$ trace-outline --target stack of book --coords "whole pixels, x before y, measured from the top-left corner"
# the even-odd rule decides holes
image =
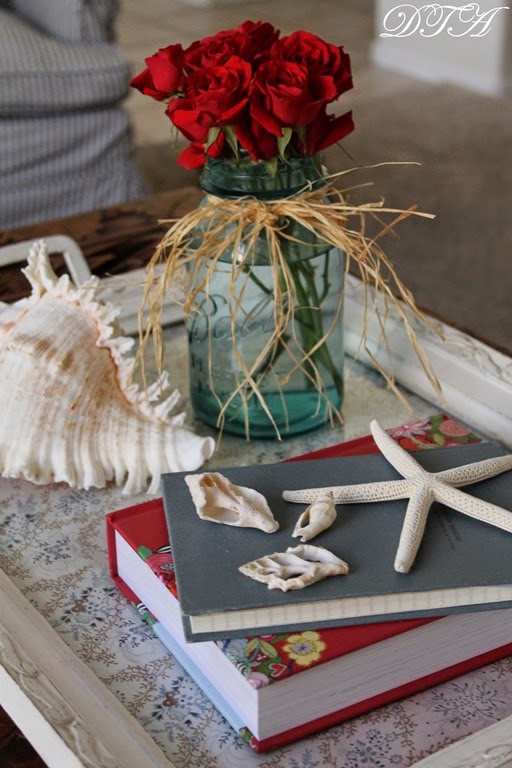
[[[293,515],[281,496],[283,488],[377,480],[396,476],[381,456],[370,456],[376,449],[370,437],[310,455],[307,460],[276,465],[220,470],[234,482],[263,491],[281,527],[275,534],[224,526],[199,520],[181,473],[163,476],[163,498],[107,515],[107,529],[111,576],[153,628],[155,632],[226,718],[255,751],[266,751],[511,654],[512,596],[510,577],[511,536],[441,507],[433,509],[414,569],[407,575],[394,573],[393,560],[406,502],[339,507],[336,523],[314,541],[350,561],[351,576],[330,579],[292,594],[268,589],[237,572],[238,564],[298,543],[290,536],[301,507]],[[464,446],[422,452],[416,456],[427,469],[442,469],[496,455],[500,448],[466,437]],[[474,486],[476,495],[510,507],[510,473]],[[438,441],[421,438],[418,446],[433,447]]]

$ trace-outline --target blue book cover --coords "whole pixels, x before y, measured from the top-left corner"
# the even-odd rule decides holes
[[[246,726],[230,705],[209,680],[190,657],[184,652],[179,644],[160,622],[156,622],[152,624],[153,631],[184,669],[193,679],[235,731],[239,732]]]

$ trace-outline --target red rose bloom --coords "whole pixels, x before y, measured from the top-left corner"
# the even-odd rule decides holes
[[[247,60],[257,61],[259,57],[263,56],[265,52],[269,52],[272,46],[277,40],[279,36],[279,31],[274,28],[272,24],[259,21],[256,23],[248,20],[239,26],[238,29],[245,37],[245,43],[241,50],[240,55]]]
[[[317,116],[314,121],[307,126],[306,133],[306,148],[302,147],[301,150],[304,154],[313,154],[323,150],[339,141],[354,130],[354,123],[352,117],[352,113],[348,112],[338,118],[333,115],[327,115],[324,108]]]
[[[248,103],[252,73],[250,65],[234,55],[222,66],[213,66],[192,73],[187,80],[185,87],[185,98],[171,101],[167,109],[167,114],[176,127],[190,140],[194,142],[206,141],[209,129],[232,124],[238,119]]]
[[[266,161],[278,155],[277,135],[269,132],[258,122],[247,116],[247,118],[238,122],[234,127],[235,134],[240,146],[248,152],[252,160],[256,162],[262,160]]]
[[[339,47],[326,42],[315,35],[304,31],[299,31],[277,41],[273,46],[271,52],[272,58],[278,58],[305,66],[310,73],[327,76],[332,78],[336,88],[336,98],[353,87],[350,63],[350,57]]]
[[[142,93],[158,100],[164,100],[180,89],[183,79],[183,50],[181,44],[167,46],[145,60],[148,68],[132,79],[130,84],[142,92]]]
[[[205,163],[206,156],[208,156],[216,158],[220,156],[225,142],[224,136],[221,132],[214,143],[206,150],[207,144],[204,142],[193,142],[181,152],[177,160],[179,164],[189,170],[201,168]]]
[[[310,74],[305,67],[296,63],[272,59],[262,64],[254,76],[254,92],[251,101],[251,115],[270,132],[278,136],[282,136],[282,128],[308,125],[314,120],[324,105],[334,99],[336,92],[332,78],[321,75]]]
[[[132,78],[130,82],[130,86],[135,88],[143,94],[160,101],[166,99],[168,94],[157,90],[155,86],[149,69],[145,69],[140,73]]]
[[[230,57],[238,53],[238,51],[233,38],[234,32],[231,32],[231,36],[227,38],[217,36],[204,38],[203,40],[192,43],[184,52],[184,64],[186,71],[190,73],[213,66],[225,64]]]
[[[354,129],[350,112],[339,117],[327,114],[326,106],[352,87],[350,59],[341,47],[331,44],[308,32],[300,31],[279,39],[280,32],[272,24],[247,20],[234,29],[228,29],[194,42],[185,50],[178,44],[161,49],[146,60],[147,68],[131,80],[131,85],[152,98],[168,101],[166,113],[174,125],[191,143],[180,155],[178,162],[189,169],[204,165],[205,154],[216,157],[238,155],[238,149],[245,150],[255,163],[296,154],[314,154],[339,141]]]
[[[234,30],[225,30],[218,33],[214,36],[209,36],[193,43],[185,50],[184,55],[185,69],[190,73],[206,67],[225,64],[230,57],[234,55],[256,65],[269,50],[280,33],[269,23],[246,21]]]

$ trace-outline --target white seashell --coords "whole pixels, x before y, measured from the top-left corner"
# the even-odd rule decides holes
[[[31,248],[25,273],[32,287],[31,297],[21,302],[16,316],[0,311],[0,472],[4,477],[23,478],[36,483],[65,482],[76,488],[103,487],[113,479],[118,486],[124,483],[123,494],[137,493],[147,488],[150,493],[157,493],[162,472],[195,470],[214,453],[214,439],[197,436],[183,427],[184,413],[170,419],[165,416],[180,398],[177,391],[159,405],[150,405],[167,385],[166,373],[146,392],[128,383],[134,360],[125,355],[134,343],[132,339],[115,335],[113,325],[120,309],[96,300],[97,277],[76,288],[66,274],[58,279],[50,266],[45,241],[40,241]]]
[[[329,528],[335,520],[337,515],[332,493],[327,493],[319,499],[308,506],[298,519],[292,537],[299,537],[303,543],[315,537],[323,531]]]
[[[303,544],[293,548],[289,547],[284,553],[274,553],[255,560],[239,567],[240,572],[259,582],[267,583],[269,589],[278,588],[285,592],[290,590],[301,589],[330,576],[347,574],[349,570],[348,564],[323,547],[307,544]]]
[[[279,524],[275,519],[264,496],[253,489],[233,484],[229,479],[217,472],[212,472],[185,476],[185,480],[188,486],[198,514],[201,519],[233,526],[258,528],[268,533],[274,532],[279,528]]]

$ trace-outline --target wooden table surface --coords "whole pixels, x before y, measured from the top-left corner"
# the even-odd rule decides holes
[[[67,235],[77,242],[86,258],[92,273],[100,277],[121,273],[145,266],[152,254],[157,243],[168,227],[164,222],[169,219],[178,218],[196,206],[201,198],[202,192],[196,187],[186,187],[177,190],[165,192],[139,200],[47,222],[41,222],[0,233],[0,248],[11,244],[52,235]],[[0,301],[11,302],[29,294],[29,284],[21,273],[19,263],[0,268]],[[64,267],[61,259],[52,257],[52,263],[57,272]]]

